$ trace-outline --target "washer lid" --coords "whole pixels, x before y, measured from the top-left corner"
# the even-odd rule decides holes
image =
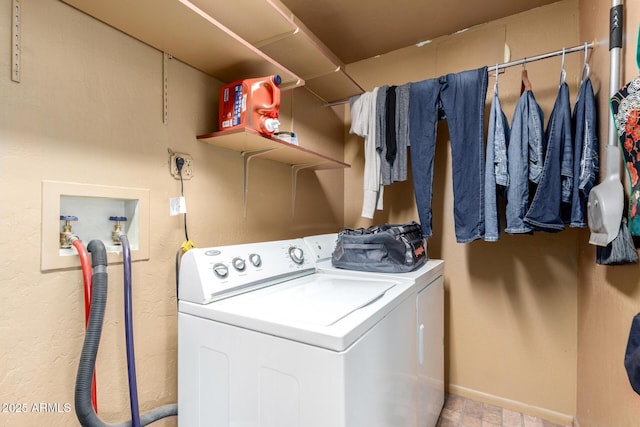
[[[336,351],[345,350],[401,303],[411,290],[411,282],[322,274],[313,274],[203,305],[180,301],[180,312],[219,322],[240,327],[275,336]]]
[[[320,326],[330,326],[357,310],[368,305],[384,296],[387,291],[393,287],[394,283],[385,281],[375,282],[359,279],[355,280],[326,276],[316,276],[306,280],[302,279],[286,284],[267,288],[222,301],[220,305],[228,309],[242,310],[265,319],[299,322]]]

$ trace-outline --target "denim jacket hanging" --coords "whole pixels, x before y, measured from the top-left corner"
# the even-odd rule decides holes
[[[507,149],[510,131],[507,119],[501,107],[498,95],[497,81],[494,87],[494,95],[490,112],[486,153],[485,182],[485,241],[495,241],[499,240],[499,236],[500,224],[498,212],[498,195],[503,192],[508,185],[509,180],[507,167],[508,167]]]
[[[543,123],[544,113],[537,103],[532,91],[526,89],[521,96],[516,106],[513,118],[509,144],[507,152],[508,158],[508,172],[509,180],[507,188],[506,223],[505,233],[519,234],[532,232],[532,228],[523,221],[529,207],[529,181],[538,182],[542,174],[544,145]]]

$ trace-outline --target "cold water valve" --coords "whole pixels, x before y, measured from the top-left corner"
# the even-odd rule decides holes
[[[118,237],[121,232],[122,234],[122,227],[121,223],[128,220],[127,219],[127,218],[123,216],[110,216],[109,219],[111,221],[115,221],[114,229],[112,232],[112,241],[114,245],[121,245],[121,242],[119,237]]]
[[[69,238],[73,235],[72,230],[71,221],[77,221],[79,217],[75,216],[65,215],[60,215],[60,220],[64,222],[63,229],[60,233],[60,248],[66,249],[71,248],[72,243]]]

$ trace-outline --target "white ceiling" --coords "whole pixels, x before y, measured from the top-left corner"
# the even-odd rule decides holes
[[[346,64],[385,53],[423,41],[454,33],[460,30],[556,2],[558,0],[314,0],[279,0],[284,4],[341,60]]]

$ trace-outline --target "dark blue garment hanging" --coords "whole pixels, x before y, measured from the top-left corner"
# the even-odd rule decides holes
[[[588,76],[580,86],[573,114],[574,143],[573,182],[570,217],[568,221],[570,227],[581,228],[587,227],[586,218],[588,196],[597,179],[599,168],[597,124],[595,96],[590,78]]]
[[[545,135],[547,145],[542,176],[529,209],[523,221],[535,230],[554,232],[564,230],[564,223],[561,213],[563,203],[569,203],[571,199],[571,193],[573,182],[573,145],[569,89],[566,82],[562,82],[559,88],[558,93],[549,121]]]
[[[385,142],[386,148],[385,158],[389,165],[393,166],[396,157],[397,151],[396,128],[396,86],[389,86],[387,90],[385,106],[385,112],[386,130],[385,134],[386,138]]]
[[[464,243],[483,238],[485,230],[484,217],[484,169],[485,165],[484,116],[488,76],[486,67],[471,70],[414,83],[410,87],[410,133],[411,161],[413,169],[413,180],[416,203],[424,237],[429,238],[432,234],[432,213],[431,209],[433,176],[433,163],[437,133],[437,121],[440,110],[444,111],[448,123],[452,161],[452,178],[454,201],[453,217],[457,242]]]
[[[633,318],[625,354],[624,363],[630,384],[636,393],[640,394],[640,314],[638,314]]]

